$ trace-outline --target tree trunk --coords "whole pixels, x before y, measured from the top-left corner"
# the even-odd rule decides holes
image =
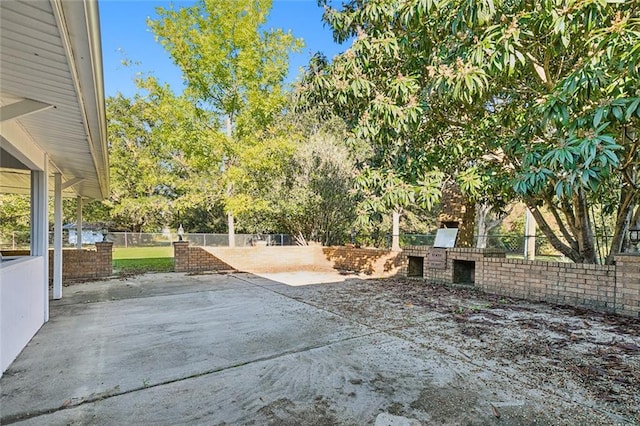
[[[491,206],[485,203],[478,203],[476,206],[476,212],[477,234],[477,239],[476,248],[486,248],[488,239],[487,218],[491,210]]]
[[[506,216],[512,211],[513,207],[510,207],[507,212],[495,212],[492,205],[484,203],[478,203],[476,206],[476,217],[477,237],[476,248],[486,248],[489,234],[492,230],[501,224]],[[493,219],[488,219],[493,211],[495,218]]]
[[[492,205],[484,203],[478,203],[476,206],[476,226],[478,230],[478,240],[476,243],[476,248],[486,248],[489,241],[489,234],[492,230],[500,225],[513,209],[513,205],[511,205],[507,211],[495,211]],[[494,215],[494,219],[489,219],[492,212]]]
[[[574,250],[578,251],[578,246],[573,235],[569,231],[563,222],[558,211],[551,198],[547,197],[543,199],[547,207],[553,216],[555,221],[558,226],[563,237],[569,246]]]
[[[228,243],[229,247],[235,247],[235,223],[234,219],[233,212],[229,211],[227,214],[228,232]],[[230,141],[232,137],[232,117],[227,115],[226,126],[226,134]],[[230,183],[227,188],[227,195],[230,196],[233,190],[232,186]]]
[[[574,197],[574,204],[576,208],[575,217],[576,221],[575,225],[578,232],[577,238],[579,249],[582,259],[581,263],[596,263],[596,254],[594,236],[586,199],[583,190],[579,189]]]
[[[532,200],[528,200],[526,204],[535,218],[538,225],[545,236],[554,248],[573,261],[580,264],[582,260],[580,253],[561,241],[555,234],[538,208]]]
[[[626,235],[631,224],[634,223],[632,218],[634,206],[633,199],[634,191],[627,188],[623,187],[620,196],[620,203],[618,208],[618,212],[616,216],[615,230],[613,235],[610,249],[605,261],[606,264],[612,264],[615,255],[623,251]],[[640,213],[640,208],[636,210]]]

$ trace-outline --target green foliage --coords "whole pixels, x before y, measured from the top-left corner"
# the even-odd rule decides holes
[[[431,172],[423,176],[416,185],[408,184],[404,178],[397,175],[392,169],[385,172],[367,167],[356,177],[355,188],[359,193],[362,200],[360,204],[361,211],[359,215],[359,222],[363,225],[374,215],[385,214],[394,210],[400,211],[406,208],[416,205],[430,210],[439,199],[441,186],[444,175],[439,172]]]
[[[137,82],[141,92],[130,99],[120,95],[107,99],[107,112],[112,190],[112,195],[106,203],[110,209],[111,220],[114,228],[135,231],[157,231],[166,226],[176,227],[183,217],[190,218],[195,211],[203,215],[203,222],[207,223],[208,212],[215,211],[216,200],[220,198],[222,190],[217,184],[216,168],[211,168],[212,164],[220,163],[223,156],[221,147],[224,137],[218,132],[212,132],[210,128],[218,126],[215,116],[198,108],[184,96],[177,96],[165,85],[160,85],[153,77],[139,78]]]
[[[9,248],[14,243],[18,246],[24,246],[29,241],[30,219],[30,198],[28,195],[8,194],[0,194],[0,244],[9,244]]]
[[[355,202],[352,192],[355,168],[353,156],[334,134],[320,131],[306,136],[299,146],[295,154],[285,184],[286,191],[279,201],[279,220],[283,229],[305,241],[318,241],[326,245],[335,245],[345,243],[355,216]]]
[[[83,213],[83,221],[88,223],[104,225],[106,227],[112,227],[110,209],[107,202],[95,200],[83,200],[82,215]],[[75,223],[77,218],[77,198],[63,198],[63,223]],[[50,206],[50,224],[53,223],[53,205]]]
[[[342,116],[348,124],[352,139],[363,139],[375,149],[369,164],[382,171],[392,170],[409,184],[426,171],[438,170],[455,177],[468,198],[499,206],[518,195],[534,210],[543,203],[550,208],[562,236],[556,238],[549,224],[541,223],[541,227],[559,250],[576,261],[594,261],[588,206],[602,200],[610,203],[608,209],[617,217],[616,238],[619,243],[628,225],[628,214],[638,202],[638,126],[640,114],[640,19],[636,1],[527,1],[381,0],[366,2],[346,1],[339,10],[327,4],[324,19],[333,28],[336,41],[354,39],[351,47],[331,63],[319,56],[313,59],[297,91],[302,102]],[[611,187],[622,189],[611,197]],[[537,220],[546,220],[535,210]]]
[[[354,205],[351,193],[354,171],[354,162],[359,153],[346,147],[340,140],[342,126],[339,121],[319,120],[312,114],[289,114],[282,116],[279,125],[269,128],[269,134],[257,144],[242,151],[239,155],[236,164],[227,172],[234,184],[234,193],[227,198],[239,220],[240,229],[253,233],[284,232],[295,236],[300,243],[319,241],[327,245],[343,243],[354,219]]]
[[[202,1],[192,7],[177,9],[158,9],[160,19],[148,22],[151,28],[183,72],[185,87],[183,95],[176,95],[166,86],[149,77],[137,80],[141,92],[132,99],[117,97],[108,101],[114,195],[109,203],[114,221],[124,228],[151,230],[165,225],[182,223],[185,230],[218,231],[224,226],[222,218],[225,212],[233,212],[238,230],[251,233],[290,232],[305,240],[319,240],[328,243],[341,242],[354,219],[350,193],[354,162],[360,155],[355,148],[348,149],[338,142],[340,125],[318,120],[311,114],[293,116],[284,114],[291,105],[281,85],[287,70],[287,53],[302,43],[280,30],[262,30],[270,5],[269,1]]]
[[[219,194],[215,201],[223,203],[225,212],[245,218],[247,222],[238,224],[238,229],[256,231],[269,226],[255,219],[272,214],[270,204],[258,195],[270,185],[269,180],[279,172],[276,158],[287,155],[290,150],[280,134],[272,134],[269,129],[281,116],[286,100],[282,85],[288,69],[288,53],[303,46],[301,41],[279,29],[263,30],[271,4],[271,0],[203,0],[190,7],[175,9],[157,8],[159,19],[149,21],[150,28],[181,70],[185,84],[184,99],[199,111],[216,117],[219,123],[210,125],[209,133],[217,142],[221,155],[218,162],[221,175],[215,182],[200,182],[199,185],[224,185],[211,191]],[[226,127],[223,133],[220,125],[224,120]],[[260,177],[251,179],[251,172]],[[207,161],[209,167],[215,163]]]
[[[230,116],[232,121],[239,120],[240,133],[251,133],[251,125],[258,123],[266,127],[280,112],[284,95],[280,87],[288,69],[288,52],[300,48],[302,43],[290,34],[278,29],[262,30],[271,6],[271,0],[202,0],[193,6],[177,9],[157,8],[159,19],[149,21],[149,27],[183,73],[187,94],[197,101],[224,116]]]

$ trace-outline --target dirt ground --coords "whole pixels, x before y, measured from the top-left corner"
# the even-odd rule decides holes
[[[512,383],[540,389],[568,407],[579,405],[595,416],[580,419],[578,412],[566,412],[567,418],[559,419],[550,413],[549,423],[592,424],[597,421],[606,424],[640,424],[640,320],[605,314],[569,307],[562,307],[484,294],[470,288],[434,286],[407,279],[380,280],[354,281],[343,284],[287,289],[293,297],[370,327],[386,324],[387,332],[418,343],[432,350],[439,350],[448,355],[457,354],[461,361],[507,376]],[[443,422],[462,404],[470,403],[461,399],[460,394],[435,398],[430,394],[411,403],[411,408],[432,412],[436,406]],[[391,414],[412,416],[407,409],[399,408]],[[492,406],[494,417],[501,418],[500,407]]]

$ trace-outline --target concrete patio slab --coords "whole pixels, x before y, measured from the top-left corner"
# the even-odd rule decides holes
[[[355,273],[343,272],[335,270],[326,272],[312,271],[280,272],[270,273],[257,273],[253,276],[265,278],[270,282],[275,283],[285,284],[288,286],[303,286],[317,284],[336,283],[340,283],[352,278],[366,278]],[[268,281],[265,285],[269,285]]]
[[[1,423],[44,424],[283,424],[287,425],[374,424],[381,413],[384,419],[404,418],[425,424],[605,424],[612,419],[570,399],[564,399],[535,383],[517,379],[513,369],[502,370],[460,354],[455,347],[441,343],[445,336],[430,338],[417,325],[394,312],[350,315],[346,292],[366,293],[369,283],[352,278],[342,283],[307,286],[291,286],[249,274],[216,275],[155,274],[126,279],[82,284],[65,288],[65,299],[52,303],[51,318],[0,380]],[[322,298],[335,294],[333,302],[325,303]]]

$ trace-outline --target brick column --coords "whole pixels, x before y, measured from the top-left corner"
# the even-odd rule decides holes
[[[177,241],[173,242],[174,252],[174,272],[189,272],[189,241]]]
[[[640,315],[640,255],[631,253],[627,254],[621,254],[614,257],[616,268],[616,298],[615,309],[617,313],[638,318]]]
[[[96,276],[101,277],[108,276],[112,275],[113,271],[112,267],[113,265],[113,257],[112,253],[113,247],[113,242],[97,242],[95,243],[97,255],[96,264]]]

